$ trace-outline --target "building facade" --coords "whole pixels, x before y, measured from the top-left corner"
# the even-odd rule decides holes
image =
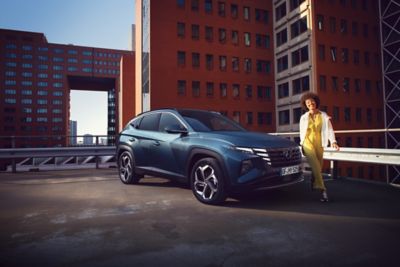
[[[136,5],[136,106],[137,112],[166,107],[187,108],[199,108],[219,111],[252,130],[275,132],[274,75],[272,37],[271,2],[262,0],[241,2],[237,1],[159,1],[137,0]]]
[[[68,145],[69,121],[70,106],[69,101],[70,90],[76,89],[83,90],[108,91],[108,135],[115,135],[118,130],[118,113],[117,100],[120,83],[120,61],[122,56],[132,56],[132,52],[119,50],[49,43],[43,33],[38,33],[0,29],[0,54],[1,58],[0,71],[0,108],[1,112],[0,119],[0,136],[21,136],[25,137],[16,140],[15,146],[19,147],[42,146],[61,146]],[[12,145],[9,140],[1,139],[1,147],[8,147]],[[97,103],[87,103],[93,105]]]

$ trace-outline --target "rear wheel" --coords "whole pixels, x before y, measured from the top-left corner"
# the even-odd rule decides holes
[[[199,201],[206,204],[210,204],[215,205],[220,204],[225,201],[226,197],[225,187],[224,180],[221,169],[216,159],[212,158],[204,158],[197,161],[194,165],[191,172],[191,188],[194,195]]]
[[[138,183],[141,177],[135,174],[135,171],[133,158],[130,152],[126,151],[122,152],[124,153],[121,153],[118,159],[118,162],[119,176],[121,180],[124,184],[133,184]]]

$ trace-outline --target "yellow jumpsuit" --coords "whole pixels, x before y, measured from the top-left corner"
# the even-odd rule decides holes
[[[314,118],[310,115],[306,134],[305,139],[303,143],[303,152],[306,157],[309,164],[311,168],[314,179],[313,188],[321,190],[326,190],[322,176],[323,156],[323,150],[321,138],[322,122],[322,117],[321,113],[317,113]]]

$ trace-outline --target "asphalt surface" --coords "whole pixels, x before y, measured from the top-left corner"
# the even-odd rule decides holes
[[[146,178],[138,185],[125,185],[120,182],[114,169],[98,170],[80,170],[18,173],[14,174],[0,173],[0,266],[167,266],[352,266],[400,266],[398,254],[400,241],[400,189],[389,186],[346,180],[334,180],[326,182],[332,202],[320,203],[318,194],[310,191],[308,182],[277,190],[259,192],[229,200],[222,206],[208,206],[196,201],[189,188],[160,178]]]

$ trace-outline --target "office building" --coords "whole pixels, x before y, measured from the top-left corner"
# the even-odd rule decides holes
[[[16,140],[16,147],[47,146],[63,146],[68,144],[69,122],[70,107],[69,98],[70,90],[77,90],[108,91],[108,117],[107,134],[114,136],[118,130],[118,91],[120,87],[120,63],[122,56],[133,57],[132,51],[128,51],[60,44],[49,43],[44,34],[31,32],[0,29],[0,52],[1,60],[0,71],[1,75],[0,90],[0,108],[1,112],[0,119],[0,136],[25,136]],[[1,147],[11,147],[11,142],[1,139]],[[89,106],[97,103],[88,103]]]

